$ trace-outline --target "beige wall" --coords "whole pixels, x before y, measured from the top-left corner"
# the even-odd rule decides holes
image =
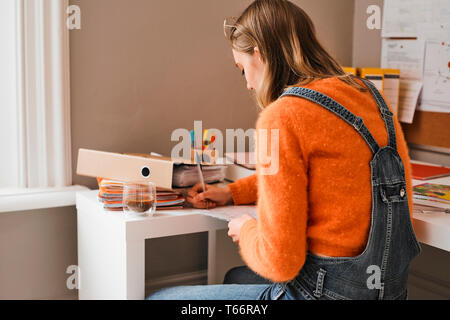
[[[378,5],[383,11],[383,0],[355,0],[354,22],[353,53],[353,67],[379,67],[381,63],[381,30],[372,30],[368,29],[366,23],[368,16],[366,12],[367,8],[371,5]]]
[[[202,120],[205,127],[223,129],[230,128],[254,128],[258,110],[246,88],[245,81],[235,67],[229,46],[223,35],[222,25],[224,17],[237,15],[251,2],[239,0],[195,0],[191,1],[169,0],[77,0],[70,3],[80,5],[82,13],[82,30],[71,31],[71,112],[74,183],[96,188],[95,179],[77,176],[75,172],[78,148],[89,148],[114,152],[156,152],[168,155],[175,144],[170,141],[171,132],[178,127],[192,129],[194,120]],[[352,62],[352,37],[354,0],[304,0],[294,2],[301,5],[311,16],[315,23],[322,42],[344,65]]]
[[[67,267],[77,264],[77,223],[75,206],[45,209],[6,213],[0,213],[0,300],[5,299],[72,299],[77,297],[77,290],[69,290],[65,284],[70,274],[66,274]]]

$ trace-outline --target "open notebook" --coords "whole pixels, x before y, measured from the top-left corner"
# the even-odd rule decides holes
[[[205,210],[201,210],[201,213],[207,216],[210,216],[221,220],[228,221],[228,222],[235,218],[237,218],[245,214],[248,214],[256,219],[257,215],[256,206],[227,206],[225,207],[218,207],[213,209]]]

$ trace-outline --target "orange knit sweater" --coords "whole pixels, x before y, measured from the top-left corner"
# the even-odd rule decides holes
[[[261,175],[262,165],[258,163],[256,175],[239,180],[229,185],[235,205],[257,203],[258,220],[247,221],[241,229],[239,245],[241,256],[251,269],[262,276],[276,282],[292,280],[301,269],[305,261],[307,251],[326,256],[356,256],[364,251],[369,235],[372,201],[371,194],[370,163],[372,154],[367,144],[354,128],[334,114],[320,106],[304,99],[288,96],[277,100],[261,112],[257,121],[256,129],[279,129],[279,169],[276,175]],[[382,148],[388,144],[388,136],[377,106],[370,92],[361,92],[337,79],[333,78],[316,81],[306,86],[330,97],[364,120],[367,127]],[[409,206],[412,214],[412,198],[411,169],[407,146],[400,124],[394,117],[399,154],[405,165]]]

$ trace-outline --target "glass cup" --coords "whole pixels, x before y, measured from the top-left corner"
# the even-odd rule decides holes
[[[156,187],[153,183],[149,182],[140,183],[132,182],[124,183],[123,196],[123,210],[126,215],[133,216],[153,216],[156,210]]]

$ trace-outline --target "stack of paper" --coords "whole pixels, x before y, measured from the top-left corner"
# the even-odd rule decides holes
[[[414,199],[414,204],[417,205],[439,208],[446,212],[450,212],[450,186],[427,183],[426,183],[413,187],[414,193],[413,197]]]
[[[181,188],[193,186],[200,181],[199,173],[196,165],[179,164],[174,166],[172,181],[172,185],[175,187],[181,187]],[[202,171],[205,184],[206,183],[213,183],[223,181],[225,177],[226,167],[227,166],[220,165],[216,166],[202,166]]]
[[[99,184],[99,189],[98,198],[99,202],[103,204],[103,209],[110,211],[123,211],[123,183],[119,181],[110,180],[102,179]],[[157,210],[163,210],[176,209],[181,208],[185,200],[184,196],[180,192],[157,190],[156,202],[156,206]]]
[[[165,210],[172,209],[177,209],[182,207],[182,205],[185,201],[185,199],[183,195],[178,192],[170,191],[159,191],[158,189],[157,194],[157,201],[156,205],[157,209]]]
[[[122,201],[123,197],[123,185],[121,182],[117,181],[102,179],[99,185],[99,191],[98,198],[99,202],[103,204],[103,208],[109,211],[122,211],[123,209]]]

